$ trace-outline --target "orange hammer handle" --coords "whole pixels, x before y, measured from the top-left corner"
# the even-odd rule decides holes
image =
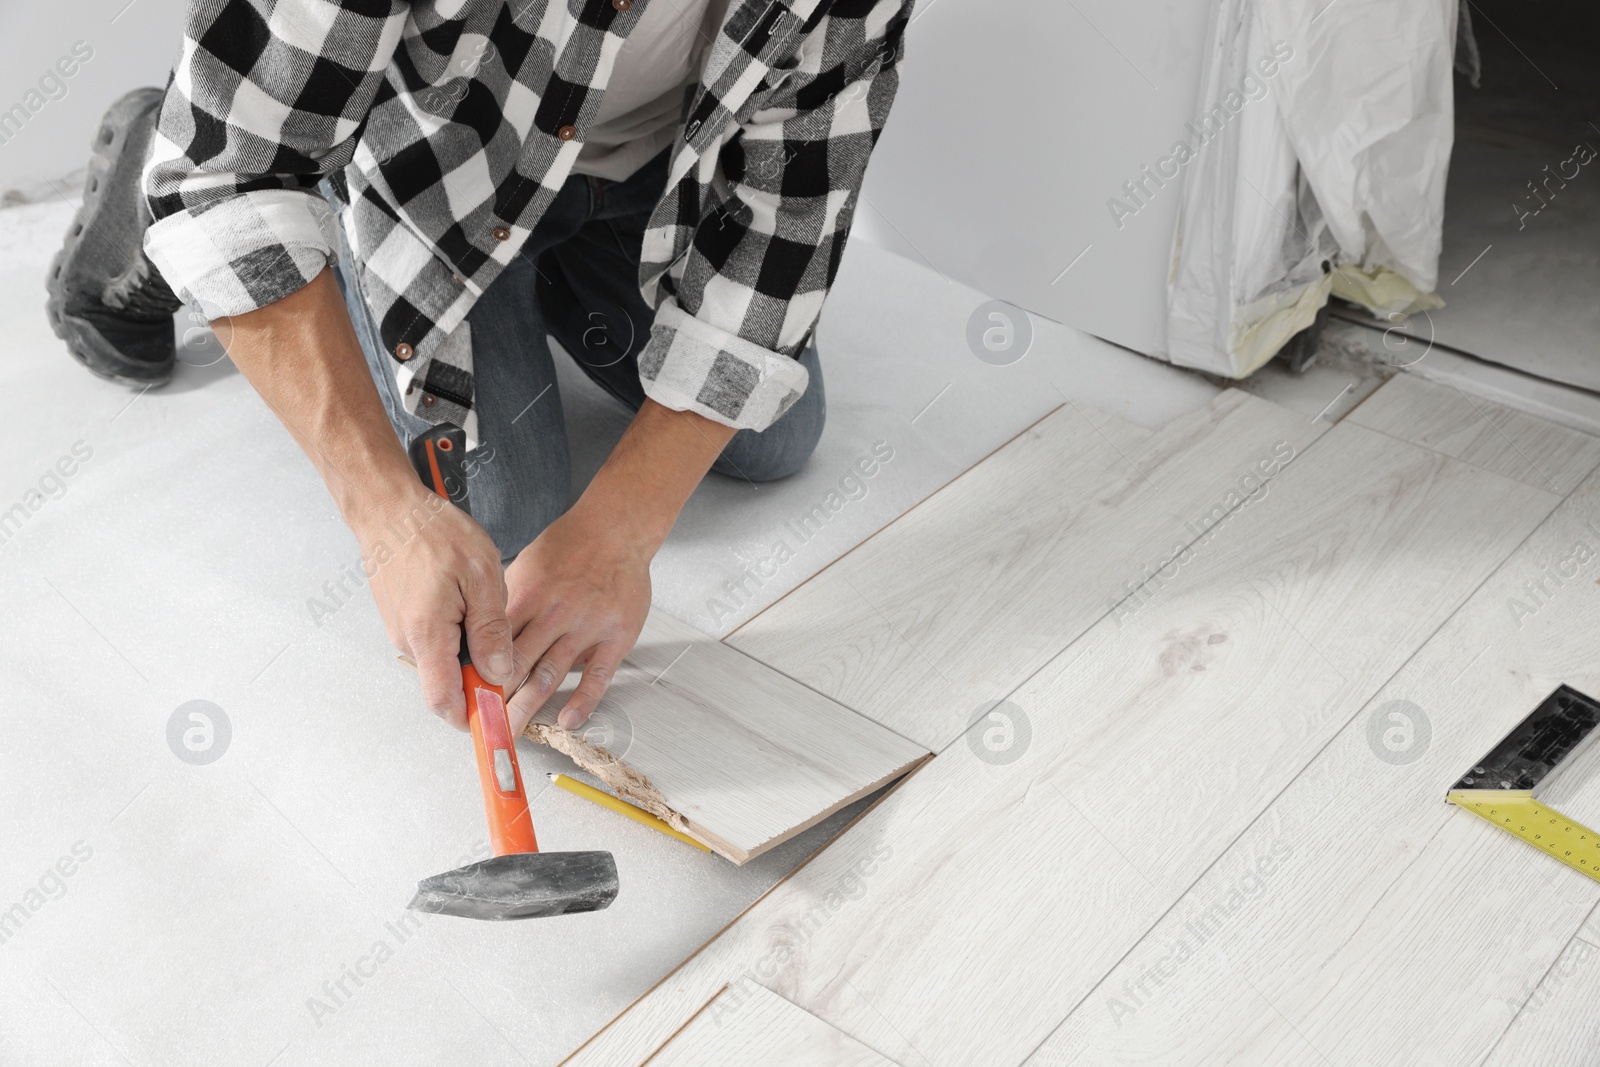
[[[502,687],[486,683],[470,663],[463,663],[462,671],[469,720],[493,854],[497,856],[538,852],[538,847],[507,716]]]
[[[538,852],[538,848],[507,715],[503,688],[487,683],[472,666],[464,630],[459,655],[467,709],[493,854],[497,856]],[[470,514],[463,457],[467,446],[464,431],[450,424],[439,424],[413,440],[408,449],[414,469],[428,488]]]

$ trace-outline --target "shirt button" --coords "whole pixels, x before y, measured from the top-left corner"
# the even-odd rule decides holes
[[[577,131],[575,127],[571,125],[564,125],[557,130],[557,137],[563,141],[569,141],[573,139],[577,136]]]
[[[459,274],[453,274],[452,276],[454,281],[459,285],[464,283],[462,279]]]
[[[626,12],[630,10],[633,5],[631,0],[612,0],[612,5],[614,9],[620,12]]]
[[[422,404],[426,407],[431,407],[435,405],[437,397],[430,393],[424,393],[421,398]]]
[[[492,230],[492,234],[495,239],[499,241],[503,241],[508,240],[511,235],[509,228],[502,226],[497,226]]]
[[[401,361],[406,361],[413,357],[414,351],[413,346],[407,343],[399,343],[395,349],[395,357]]]

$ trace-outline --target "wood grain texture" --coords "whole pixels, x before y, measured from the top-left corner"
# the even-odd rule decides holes
[[[935,751],[961,733],[983,703],[1003,698],[1241,500],[1240,481],[1261,478],[1257,465],[1300,450],[1328,427],[1234,389],[1139,441],[1125,434],[1104,435],[1081,405],[1065,405],[731,635],[727,642]]]
[[[927,756],[927,750],[662,612],[652,610],[640,638],[608,690],[588,730],[570,734],[555,727],[555,716],[579,678],[575,672],[528,726],[528,736],[563,750],[627,798],[667,819],[735,863],[745,862],[908,770]],[[620,771],[607,756],[619,756],[628,766]],[[642,785],[627,769],[647,780]]]
[[[1454,386],[1428,381],[1407,373],[1394,377],[1348,416],[1349,420],[1551,492],[1567,494],[1600,464],[1600,438],[1467,394]]]
[[[1558,1049],[1593,1029],[1592,998],[1578,1013],[1573,992],[1555,994],[1534,1018],[1511,1025],[1600,897],[1600,885],[1441,799],[1452,783],[1561,683],[1600,693],[1600,589],[1600,476],[1591,476],[1374,697],[1030,1060],[1032,1065],[1174,1063],[1481,1064],[1490,1051],[1515,1063],[1594,1062],[1590,1059],[1522,1058],[1509,1045],[1516,1030],[1532,1048]],[[1405,724],[1396,714],[1429,722],[1428,737],[1390,738],[1411,761],[1398,763],[1382,732]],[[1246,886],[1252,892],[1219,923],[1193,928],[1191,923]],[[1588,559],[1559,584],[1548,581],[1581,543]],[[1532,580],[1547,590],[1532,615],[1522,610]],[[1257,867],[1273,851],[1287,858]],[[1484,501],[1483,516],[1502,504]]]
[[[658,1052],[647,1061],[649,1067],[748,1067],[754,1063],[766,1067],[895,1067],[894,1063],[758,984],[747,982],[723,990]]]
[[[906,1064],[1017,1064],[1028,1056],[1236,839],[1556,503],[1556,497],[1360,427],[1340,425],[1294,460],[1263,499],[1244,508],[1132,613],[1104,618],[1010,698],[1031,722],[1031,740],[1010,763],[962,738],[573,1057],[574,1065],[636,1063],[723,983],[748,975],[882,1053]],[[819,917],[816,902],[859,881],[859,898]],[[1227,455],[1207,482],[1234,468]]]
[[[1141,447],[1155,434],[1154,430],[1125,420],[1088,404],[1071,401],[1066,406],[1100,435],[1113,450],[1123,455],[1127,455]]]
[[[1600,974],[1600,914],[1594,912],[1557,958],[1520,1009],[1483,1067],[1592,1067],[1600,1053]]]

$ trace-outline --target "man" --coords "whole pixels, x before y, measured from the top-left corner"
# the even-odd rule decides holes
[[[566,729],[585,721],[638,636],[650,604],[649,562],[708,469],[752,480],[781,477],[802,465],[820,434],[825,405],[812,332],[841,255],[867,160],[888,112],[910,0],[306,0],[191,0],[182,48],[143,170],[151,217],[143,247],[177,295],[212,320],[234,362],[308,453],[376,571],[371,587],[393,643],[417,661],[427,706],[459,728],[465,724],[456,653],[462,630],[481,674],[514,689],[512,725],[520,727],[578,664],[584,676],[558,717]],[[52,317],[90,368],[135,382],[161,379],[161,352],[149,348],[151,309],[172,303],[155,275],[129,266],[101,302],[52,298]],[[636,413],[594,481],[568,506],[570,474],[547,330],[599,385]],[[406,526],[426,498],[400,443],[434,422],[460,424],[476,447],[471,487],[475,520],[452,508]],[[95,172],[114,178],[130,169],[112,150],[141,151],[137,100],[109,116]],[[136,231],[114,195],[89,191],[77,230]],[[70,237],[53,283],[58,289],[88,272]],[[124,343],[137,312],[144,351]],[[400,544],[386,531],[416,528]]]

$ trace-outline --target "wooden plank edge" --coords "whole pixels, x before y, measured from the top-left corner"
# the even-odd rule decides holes
[[[1523,453],[1523,458],[1530,468],[1547,483],[1542,486],[1489,468],[1462,457],[1447,453],[1429,444],[1404,437],[1378,426],[1353,418],[1364,406],[1392,383],[1409,374],[1409,380],[1443,388],[1447,387],[1455,390],[1471,405],[1478,408],[1473,395],[1452,381],[1438,380],[1403,370],[1391,376],[1340,419],[1390,438],[1446,457],[1469,467],[1529,485],[1565,499],[1569,496],[1600,468],[1600,462],[1573,473],[1571,486],[1567,488],[1558,487]],[[1504,401],[1478,395],[1475,400],[1510,413],[1544,422],[1553,427],[1592,437],[1600,436],[1592,431],[1549,418],[1546,414],[1517,407]],[[1522,455],[1522,449],[1479,409],[1479,414],[1490,427],[1496,429],[1506,441]]]
[[[922,755],[904,764],[851,794],[810,819],[750,850],[742,859],[734,860],[736,865],[761,855],[772,848],[813,827],[828,817],[891,782],[908,776],[935,756],[933,752],[924,752]]]
[[[935,496],[946,490],[1003,450],[1011,446],[1024,436],[1063,411],[1074,408],[1074,402],[1069,401],[1054,408],[960,472],[921,498],[899,515],[874,531],[856,545],[827,564],[794,588],[719,639],[772,669],[779,670],[732,642],[744,630],[757,620],[802,590],[811,582],[815,581],[828,571],[862,549],[890,527],[906,519]],[[1231,385],[1217,393],[1205,406],[1178,416],[1163,426],[1152,431],[1147,443],[1155,440],[1175,425],[1203,411],[1215,416],[1219,405],[1226,400],[1231,404],[1257,402],[1288,410],[1282,406]],[[1308,448],[1332,427],[1328,425],[1306,444]],[[1248,400],[1230,399],[1235,397],[1248,398]],[[1091,428],[1100,431],[1090,422]]]
[[[558,1062],[557,1067],[569,1063],[592,1042],[629,1014],[634,1008],[656,991],[742,919],[769,895],[806,867],[830,845],[841,837],[895,793],[935,755],[931,753],[887,789],[879,799],[865,809],[770,887],[714,933],[698,947],[684,957],[681,961]],[[681,1026],[672,1036],[681,1031]]]
[[[901,764],[787,830],[747,849],[730,841],[671,806],[666,797],[641,771],[602,747],[583,740],[581,735],[540,723],[536,719],[530,721],[522,736],[565,755],[580,768],[599,779],[620,798],[659,818],[678,831],[692,837],[738,867],[812,827],[843,808],[891,782],[912,772],[934,754],[925,750],[918,757]]]
[[[655,1059],[724,993],[730,988],[731,983],[724,983],[702,1006],[695,1011],[639,1064],[638,1067],[647,1067],[650,1061]]]
[[[743,629],[843,560],[858,551],[891,526],[910,515],[932,498],[1043,423],[1069,406],[1063,403],[1050,410],[984,455],[940,485],[932,489],[900,513],[869,534],[859,542],[826,564],[804,581],[718,639],[727,643]]]

